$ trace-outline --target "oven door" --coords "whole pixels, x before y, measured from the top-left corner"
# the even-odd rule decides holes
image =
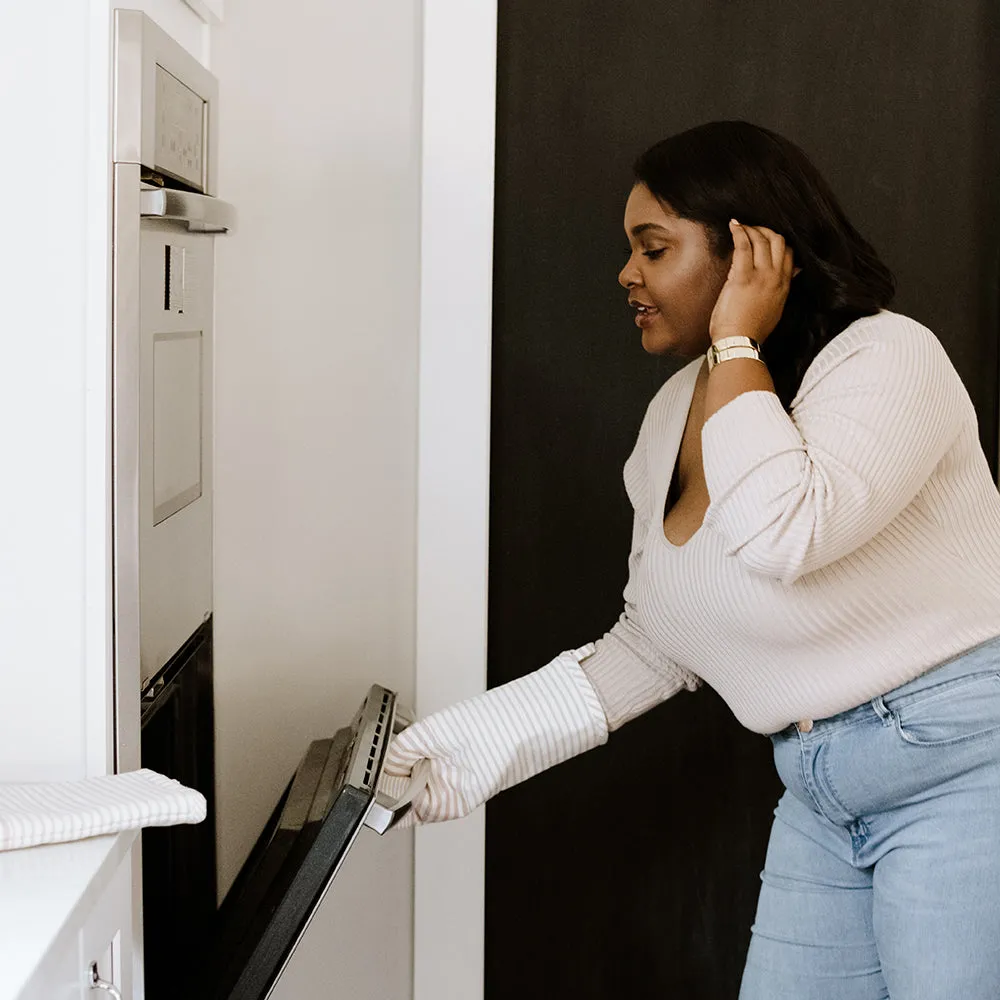
[[[394,692],[374,684],[351,724],[329,738],[312,742],[221,907],[213,951],[217,962],[211,974],[210,1000],[267,1000],[363,826],[384,834],[406,814],[413,795],[424,785],[423,775],[418,773],[404,797],[393,803],[376,792],[388,741],[411,721],[410,714],[398,706]]]

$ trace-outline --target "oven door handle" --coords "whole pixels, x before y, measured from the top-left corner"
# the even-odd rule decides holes
[[[392,800],[381,794],[377,794],[364,820],[363,824],[381,835],[394,827],[411,809],[413,800],[427,787],[430,777],[431,760],[423,758],[414,765],[409,782],[403,794],[397,800]]]
[[[235,210],[232,205],[214,197],[172,189],[165,188],[153,190],[141,190],[140,195],[140,217],[154,218],[185,223],[190,232],[222,234],[231,232],[235,225]]]

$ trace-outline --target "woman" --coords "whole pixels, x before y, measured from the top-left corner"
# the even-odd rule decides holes
[[[703,680],[714,686],[744,725],[771,738],[784,793],[775,812],[741,1000],[958,1000],[995,1000],[1000,994],[1000,501],[979,442],[974,406],[940,344],[927,328],[886,308],[893,294],[893,277],[847,219],[827,186],[799,148],[763,127],[719,121],[657,143],[639,158],[624,213],[630,255],[620,274],[647,351],[691,358],[651,402],[623,474],[635,517],[624,613],[602,640],[559,656],[539,670],[419,721],[396,738],[386,761],[385,791],[399,792],[420,760],[430,782],[413,803],[412,822],[458,818],[514,783],[599,744],[630,719]]]

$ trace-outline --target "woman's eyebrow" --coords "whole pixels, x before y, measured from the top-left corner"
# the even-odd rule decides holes
[[[667,230],[663,227],[655,223],[648,222],[634,226],[631,231],[632,237],[637,237],[646,232],[656,231],[665,235],[669,235]]]

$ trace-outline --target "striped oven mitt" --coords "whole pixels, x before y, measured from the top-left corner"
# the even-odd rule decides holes
[[[412,807],[396,827],[462,818],[503,790],[565,760],[605,743],[608,737],[607,720],[595,691],[579,663],[595,651],[593,644],[562,653],[545,666],[525,676],[448,707],[413,723],[392,740],[384,764],[378,790],[394,800],[406,793],[414,766],[423,759],[428,785],[414,797]]]

